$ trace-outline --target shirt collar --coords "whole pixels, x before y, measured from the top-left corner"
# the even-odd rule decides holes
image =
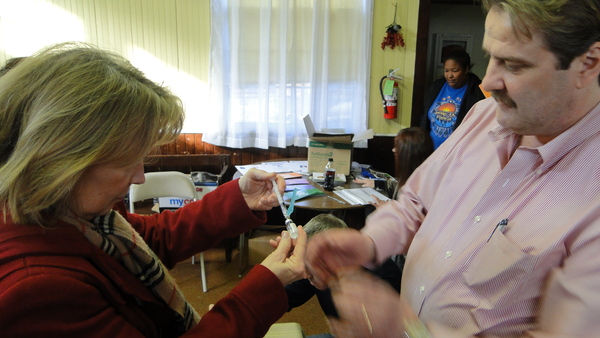
[[[574,148],[578,146],[599,132],[600,120],[600,103],[575,124],[546,144],[535,149],[539,154],[541,158],[541,164],[538,170],[540,174],[548,170]],[[505,165],[514,149],[513,148],[519,136],[511,130],[503,127],[495,121],[491,129],[488,133],[490,140],[495,143],[502,167]]]

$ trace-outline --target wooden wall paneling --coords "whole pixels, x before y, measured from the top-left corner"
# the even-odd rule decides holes
[[[269,147],[268,151],[267,149],[268,155],[268,159],[271,160],[276,160],[283,157],[286,157],[285,154],[282,157],[282,150],[286,150],[284,149],[283,149],[275,147]]]
[[[205,153],[209,154],[213,154],[214,152],[214,148],[215,146],[209,143],[204,143],[204,147]]]
[[[161,146],[161,150],[162,154],[166,155],[169,154],[177,154],[176,149],[176,141],[174,141],[165,145]]]
[[[177,139],[175,143],[176,149],[175,154],[187,154],[186,149],[185,134],[180,134]]]
[[[253,148],[249,148],[249,151],[251,151],[253,155],[254,162],[261,162],[266,161],[270,159],[267,152],[263,149]]]
[[[308,149],[304,147],[291,146],[284,149],[272,147],[266,150],[257,148],[249,148],[239,149],[216,146],[211,144],[202,142],[202,138],[201,134],[183,134],[175,141],[161,147],[161,154],[165,155],[188,154],[229,154],[230,156],[232,165],[238,165],[263,162],[265,161],[290,158],[306,158],[308,155]],[[369,164],[374,168],[393,174],[395,170],[394,165],[394,158],[392,150],[394,137],[389,136],[377,136],[368,141],[368,148],[355,148],[353,152],[353,161],[363,164]]]
[[[253,157],[251,153],[248,152],[243,149],[240,150],[241,156],[241,162],[238,164],[247,164],[254,163]]]
[[[229,154],[231,152],[230,149],[230,148],[218,146],[216,146],[215,149],[215,154]]]
[[[246,148],[240,150],[243,154],[243,164],[255,163],[256,162],[260,160],[255,156],[255,154],[253,150],[252,152],[252,148]]]
[[[270,148],[266,150],[257,148],[256,151],[260,153],[262,157],[262,160],[260,161],[267,161],[276,160],[280,158],[277,149],[279,149],[280,148],[268,147]],[[273,152],[274,153],[275,153],[277,157],[271,156]],[[271,149],[274,148],[275,150]]]
[[[294,146],[293,147],[289,147],[289,157],[292,158],[307,158],[308,156],[308,148],[304,147],[300,147]]]
[[[195,148],[195,134],[184,134],[185,144],[185,150],[187,154],[196,154],[198,153]]]
[[[245,148],[241,151],[247,152],[250,154],[251,154],[252,161],[251,163],[261,162],[265,160],[265,157],[261,155],[264,151],[265,150],[260,151],[259,152],[257,148]]]
[[[204,145],[205,144],[202,140],[202,134],[196,133],[198,134],[192,134],[190,135],[194,135],[194,139],[195,145],[194,149],[196,154],[202,154],[206,153]]]
[[[232,149],[232,158],[231,156],[232,164],[235,165],[242,165],[243,163],[242,153],[239,149],[237,150]]]

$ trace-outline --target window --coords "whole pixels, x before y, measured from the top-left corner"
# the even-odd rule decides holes
[[[217,145],[235,148],[255,147],[265,149],[269,147],[306,146],[306,132],[302,118],[309,113],[317,129],[344,129],[347,133],[367,130],[368,86],[370,63],[372,12],[372,0],[211,0],[211,13],[210,106],[203,112],[205,127],[203,141]]]

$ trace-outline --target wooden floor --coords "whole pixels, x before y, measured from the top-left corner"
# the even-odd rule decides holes
[[[231,263],[227,263],[225,257],[225,249],[221,247],[217,247],[204,253],[207,281],[208,292],[202,292],[200,273],[200,265],[197,259],[195,265],[191,265],[191,259],[178,264],[171,272],[185,296],[190,303],[198,312],[201,315],[208,311],[208,306],[215,303],[230,291],[241,279],[238,274],[239,270],[238,256],[237,251],[234,251],[233,258]],[[329,332],[327,321],[315,296],[309,302],[285,314],[278,322],[282,323],[289,322],[296,322],[300,324],[306,336]]]

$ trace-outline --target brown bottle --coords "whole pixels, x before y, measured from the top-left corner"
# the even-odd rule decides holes
[[[325,167],[325,172],[324,183],[323,188],[328,191],[333,191],[334,189],[334,183],[336,170],[333,167],[333,158],[329,158],[328,161],[327,165]]]

